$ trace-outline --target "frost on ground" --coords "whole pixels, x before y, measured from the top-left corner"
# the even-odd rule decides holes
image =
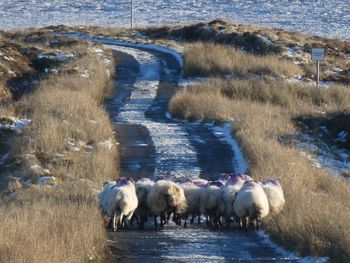
[[[115,122],[122,123],[127,123],[143,125],[148,129],[153,140],[156,152],[155,176],[169,176],[173,178],[185,176],[191,178],[199,177],[200,171],[195,150],[191,145],[188,139],[185,131],[179,124],[161,121],[157,122],[145,117],[145,113],[151,106],[157,94],[157,90],[159,82],[159,62],[156,57],[147,52],[132,48],[114,46],[113,48],[131,55],[140,63],[140,74],[136,81],[130,98],[121,109],[119,114],[114,119]]]
[[[268,234],[264,231],[258,231],[257,233],[260,238],[262,239],[262,243],[270,247],[273,247],[279,254],[284,256],[286,260],[290,259],[294,259],[296,263],[324,263],[329,262],[329,258],[325,257],[322,257],[317,259],[313,257],[309,256],[307,257],[301,258],[297,256],[292,252],[290,252],[286,250],[282,247],[278,246],[272,242]]]
[[[27,119],[21,119],[14,117],[0,117],[0,131],[3,130],[9,130],[14,132],[18,134],[22,133],[23,129],[31,123],[31,120]]]
[[[304,151],[301,151],[301,155],[304,156],[313,162],[314,166],[321,168],[327,168],[332,175],[339,175],[344,173],[350,169],[350,157],[348,152],[344,149],[340,149],[335,146],[331,146],[312,136],[306,134],[300,135],[297,140],[297,145]]]

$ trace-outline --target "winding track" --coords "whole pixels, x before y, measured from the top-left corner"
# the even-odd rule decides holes
[[[230,146],[212,132],[207,126],[199,124],[190,124],[166,118],[167,107],[169,99],[177,89],[182,70],[178,62],[172,55],[140,48],[123,47],[118,44],[110,46],[118,58],[116,89],[112,99],[107,101],[106,105],[111,117],[115,123],[115,128],[120,145],[121,165],[121,176],[130,176],[135,178],[163,176],[180,177],[184,176],[193,178],[198,176],[208,179],[215,179],[219,174],[234,171],[233,162],[233,154]],[[109,233],[109,242],[112,253],[110,262],[286,262],[293,262],[299,259],[282,256],[278,253],[276,248],[263,242],[261,238],[254,232],[244,232],[237,230],[218,231],[199,225],[192,225],[185,229],[170,225],[159,231],[154,231],[149,224],[147,230],[141,231],[132,229]]]

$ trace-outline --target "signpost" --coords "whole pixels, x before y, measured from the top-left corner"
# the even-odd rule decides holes
[[[316,73],[317,83],[317,87],[319,87],[319,78],[320,74],[319,73],[319,69],[320,61],[323,61],[324,59],[325,54],[324,53],[324,48],[312,48],[311,57],[312,61],[316,61]]]
[[[131,5],[130,9],[131,7],[130,12],[130,21],[131,29],[133,29],[133,0],[131,0]]]

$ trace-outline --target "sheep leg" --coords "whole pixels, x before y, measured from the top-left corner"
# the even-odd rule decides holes
[[[195,215],[192,215],[192,217],[190,221],[191,225],[192,224],[194,223]]]
[[[123,213],[121,213],[118,215],[117,226],[122,227],[123,227],[123,217],[124,217]]]
[[[138,217],[140,216],[135,216],[136,223],[139,225],[140,224],[140,220],[142,220]]]
[[[244,218],[243,219],[243,227],[244,227],[247,232],[249,228],[249,219],[250,218],[246,217]]]
[[[242,229],[243,227],[243,222],[242,218],[237,218],[239,224],[239,228]]]
[[[241,229],[242,228],[246,230],[248,230],[249,225],[248,224],[248,218],[247,217],[243,217],[242,219],[241,217],[241,223],[240,221],[241,225]]]
[[[130,226],[131,226],[131,219],[133,218],[134,212],[129,213],[126,217],[125,215],[125,225],[126,223],[127,221],[127,225]]]
[[[139,229],[144,229],[144,224],[147,220],[147,216],[142,215],[140,216]]]
[[[163,227],[166,221],[166,218],[165,213],[162,213],[160,217],[160,226]]]
[[[115,232],[117,229],[117,216],[116,212],[114,212],[113,217],[112,221],[113,219],[113,223],[112,230]]]
[[[209,225],[210,225],[209,218],[208,214],[207,216],[206,214],[206,224]]]
[[[154,216],[154,221],[155,229],[159,229],[158,228],[157,216]]]
[[[134,221],[136,221],[137,225],[141,224],[140,223],[140,220],[138,215],[133,214],[133,215],[130,220],[129,222],[130,226],[132,226]]]
[[[127,221],[127,217],[123,216],[121,220],[122,223],[122,227],[125,228],[128,226]]]
[[[243,227],[241,225],[241,220],[238,216],[234,216],[236,223],[240,224],[239,225],[239,227]]]
[[[225,220],[227,229],[228,228],[230,228],[230,225],[232,221],[230,217],[226,217]]]
[[[201,222],[201,218],[199,214],[198,216],[198,224],[202,223]]]
[[[260,228],[260,221],[257,217],[256,219],[256,229],[259,230]]]

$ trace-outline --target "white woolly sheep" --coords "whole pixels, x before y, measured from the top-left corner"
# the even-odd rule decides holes
[[[102,211],[110,217],[113,217],[113,230],[115,231],[118,227],[122,225],[123,218],[126,217],[127,220],[130,220],[134,212],[138,205],[138,201],[134,184],[132,179],[128,178],[120,178],[115,185],[110,187],[110,183],[104,186],[110,189],[105,191],[107,192],[102,195],[100,194],[102,202],[101,201]]]
[[[218,227],[220,226],[220,216],[223,212],[224,210],[223,195],[223,183],[219,181],[215,181],[213,182],[209,182],[205,188],[201,191],[200,198],[200,210],[202,215],[203,213],[206,217],[206,222],[214,225]]]
[[[192,183],[196,185],[197,186],[201,187],[205,187],[208,183],[208,180],[202,179],[196,179],[192,180]]]
[[[253,181],[247,181],[238,192],[235,199],[233,206],[235,215],[239,217],[241,222],[244,227],[248,228],[248,220],[252,223],[255,222],[256,229],[260,227],[260,220],[267,216],[269,213],[269,205],[267,197],[261,185]]]
[[[189,215],[193,216],[191,217],[191,223],[193,223],[196,216],[198,217],[198,223],[200,223],[200,214],[201,216],[200,207],[200,195],[204,188],[194,184],[195,183],[186,183],[184,184],[180,184],[180,185],[184,190],[185,195],[187,202],[188,208],[187,206],[187,211],[184,218],[185,220],[184,227],[188,226],[187,225],[187,220]]]
[[[179,185],[173,182],[164,180],[158,180],[151,188],[147,200],[148,205],[150,210],[154,217],[155,227],[158,228],[157,217],[160,216],[161,220],[161,226],[163,226],[165,222],[167,214],[169,217],[172,212],[176,216],[181,215],[185,213],[187,208],[187,204],[185,196],[184,191]]]
[[[144,223],[147,221],[150,210],[147,203],[147,199],[151,188],[154,184],[154,182],[148,178],[142,178],[135,183],[137,197],[138,199],[138,206],[136,210],[135,211],[135,215],[139,218],[140,224],[140,229],[144,229]]]
[[[268,199],[271,214],[276,214],[282,211],[283,207],[284,207],[285,203],[284,195],[282,187],[278,179],[270,179],[265,181],[261,184],[266,195]]]
[[[223,189],[223,202],[225,206],[223,214],[224,219],[228,226],[232,220],[234,216],[233,203],[235,199],[236,194],[242,187],[244,183],[244,181],[241,177],[237,175],[234,175],[230,177],[226,183],[224,188]]]
[[[110,190],[112,187],[116,185],[116,181],[106,181],[104,184],[102,191],[99,193],[98,198],[99,205],[101,209],[104,214],[107,214],[107,211],[105,211],[105,207],[107,207],[106,203],[107,201],[106,195]]]

